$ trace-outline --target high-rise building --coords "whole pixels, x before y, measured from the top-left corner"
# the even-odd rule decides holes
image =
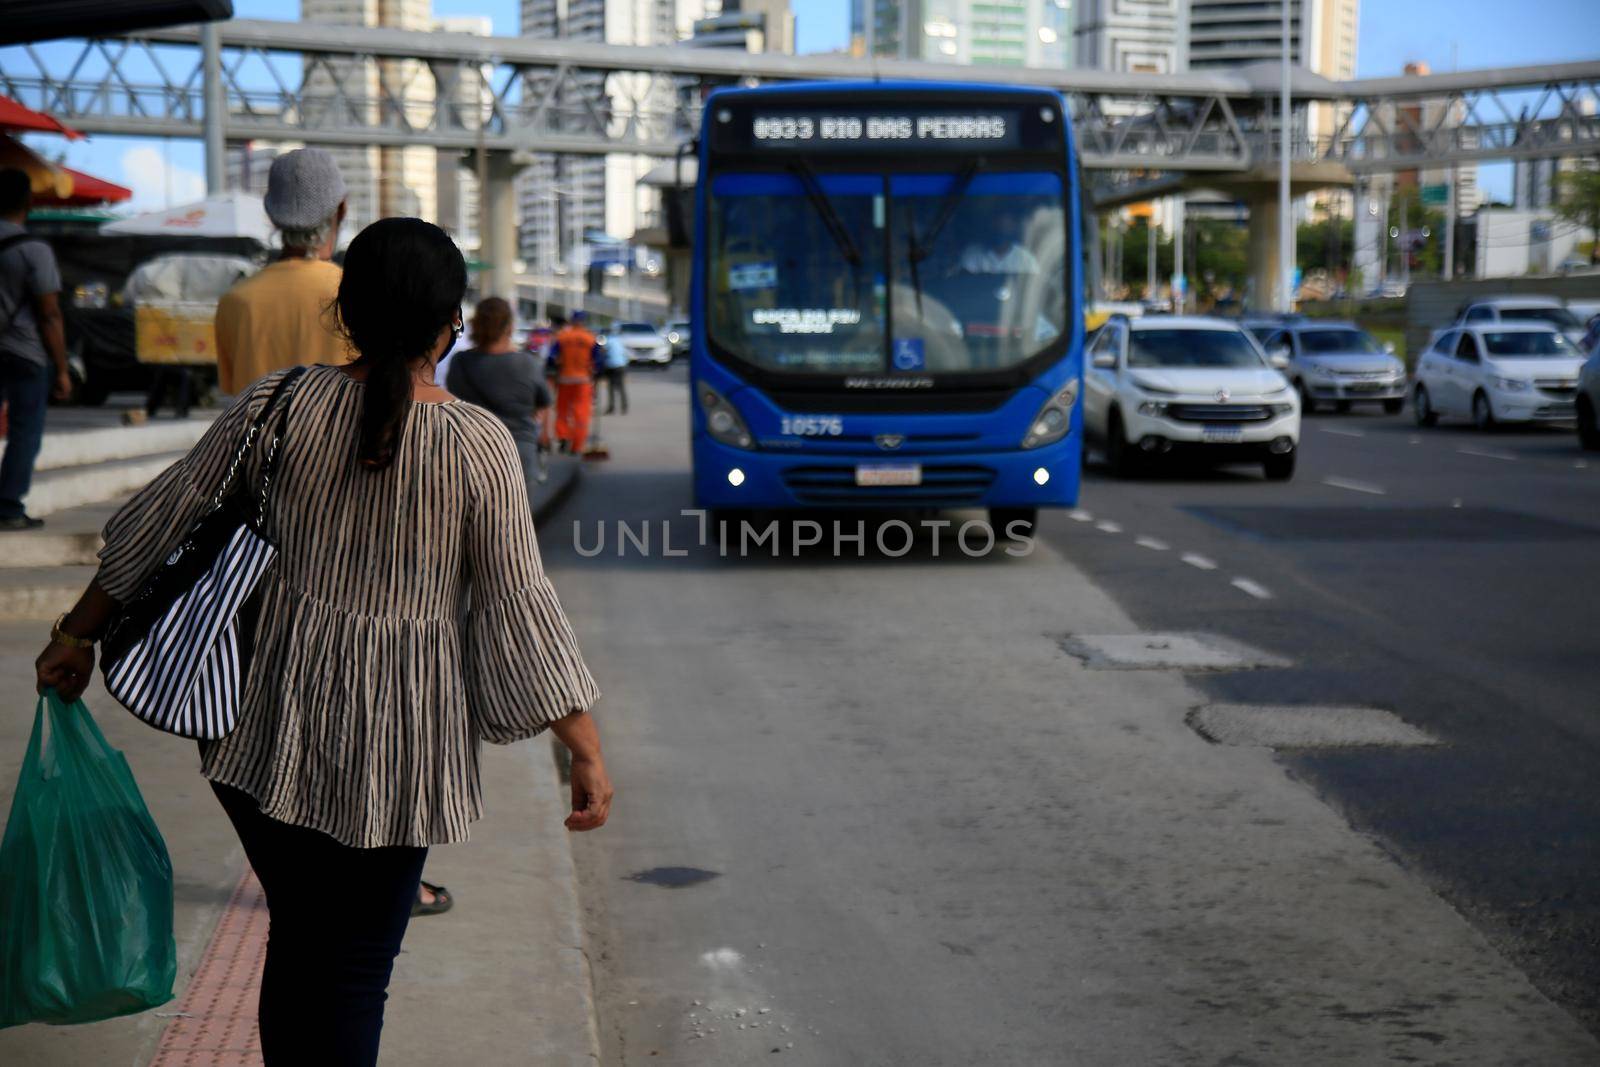
[[[1266,60],[1277,61],[1281,55],[1283,0],[1189,0],[1189,62],[1191,70],[1231,66]],[[1354,76],[1358,0],[1294,0],[1289,4],[1292,61],[1331,78]]]
[[[418,146],[385,147],[339,146],[331,148],[349,187],[348,212],[355,229],[376,219],[396,215],[434,218],[437,212],[437,165],[435,149]],[[426,124],[434,106],[435,85],[426,65],[416,60],[336,60],[307,69],[308,97],[329,100],[342,93],[340,107],[360,112],[364,121],[376,121],[383,85],[415,122]],[[387,27],[423,31],[432,30],[431,0],[301,0],[301,21],[308,23],[339,26]]]
[[[518,176],[519,242],[522,258],[541,273],[559,266],[582,267],[573,260],[591,234],[631,237],[655,193],[640,188],[639,180],[654,163],[647,157],[614,154],[594,157],[541,155]],[[523,36],[634,45],[673,44],[691,31],[694,20],[705,16],[706,0],[521,0],[521,24]],[[622,115],[635,106],[670,114],[673,107],[673,87],[665,80],[642,75],[613,75],[608,87],[593,75],[579,85],[583,95],[596,96],[609,87],[613,102],[612,115]],[[565,107],[583,108],[574,91],[558,90],[553,101],[558,113]]]
[[[852,50],[857,54],[873,54],[921,61],[1000,66],[1065,68],[1071,65],[1073,7],[1071,0],[852,0]]]
[[[1291,0],[1188,0],[1188,69],[1200,70],[1282,59],[1283,5]],[[1291,62],[1332,80],[1346,80],[1355,77],[1360,0],[1295,0],[1289,5]],[[1309,117],[1312,137],[1328,139],[1335,131],[1341,113],[1330,105],[1312,104]]]
[[[795,19],[786,0],[706,0],[704,16],[693,23],[692,34],[685,43],[698,47],[729,48],[757,53],[793,54],[795,46]]]
[[[1152,0],[1130,4],[1123,0],[1080,0],[1073,32],[1076,65],[1083,68],[1112,71],[1163,74],[1187,69],[1187,17],[1189,0]]]

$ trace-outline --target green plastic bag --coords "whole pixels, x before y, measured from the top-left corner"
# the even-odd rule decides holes
[[[0,850],[0,1029],[28,1022],[84,1023],[147,1010],[171,1000],[176,971],[172,868],[165,844],[144,803],[123,754],[108,744],[81,701],[67,707],[52,689],[41,697]]]

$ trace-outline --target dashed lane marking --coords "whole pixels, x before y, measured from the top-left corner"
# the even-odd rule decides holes
[[[1334,435],[1358,438],[1366,437],[1365,432],[1361,430],[1343,428],[1321,427],[1321,432]]]
[[[1510,453],[1502,451],[1489,449],[1481,449],[1470,447],[1460,447],[1456,449],[1459,454],[1478,457],[1509,461],[1515,461],[1518,457]]]
[[[1153,537],[1142,536],[1137,538],[1135,543],[1139,546],[1156,551],[1167,551],[1170,546],[1165,542]]]
[[[1335,488],[1342,489],[1375,495],[1386,495],[1386,490],[1380,486],[1374,484],[1336,476],[1329,476],[1322,479],[1322,484]]]
[[[1217,569],[1217,564],[1207,557],[1193,553],[1185,553],[1181,558],[1183,562],[1198,569],[1209,571]]]
[[[1097,530],[1110,534],[1114,534],[1122,532],[1122,528],[1119,524],[1109,521],[1102,521],[1096,525]]]
[[[1419,445],[1422,441],[1422,437],[1413,435],[1408,438],[1408,444],[1413,445]]]
[[[1093,514],[1083,509],[1076,509],[1068,513],[1069,517],[1074,521],[1087,523],[1093,521]]]
[[[1257,599],[1263,600],[1272,599],[1273,594],[1258,583],[1248,578],[1239,577],[1232,580],[1231,585]]]

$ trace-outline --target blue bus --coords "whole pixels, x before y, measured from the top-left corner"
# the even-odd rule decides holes
[[[1077,178],[1068,116],[1059,94],[1034,88],[926,83],[833,83],[720,90],[707,99],[700,143],[691,317],[692,449],[696,505],[713,512],[777,508],[987,508],[997,529],[1037,518],[1037,508],[1075,505],[1080,472],[1083,321],[1080,304]]]

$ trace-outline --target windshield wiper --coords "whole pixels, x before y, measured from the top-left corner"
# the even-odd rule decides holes
[[[791,168],[801,180],[809,200],[842,253],[851,266],[859,268],[863,263],[863,257],[833,205],[821,187],[815,170],[807,160],[798,160],[791,164]]]
[[[923,317],[923,290],[920,278],[920,263],[932,253],[940,235],[952,219],[967,190],[980,167],[981,159],[973,158],[958,176],[954,185],[941,203],[939,212],[924,244],[917,232],[914,215],[908,215],[908,263],[919,319]]]
[[[939,213],[927,236],[925,244],[918,238],[913,224],[911,231],[909,253],[914,263],[930,255],[940,236],[953,217],[983,161],[979,158],[973,158],[958,176],[954,185],[941,203]]]

